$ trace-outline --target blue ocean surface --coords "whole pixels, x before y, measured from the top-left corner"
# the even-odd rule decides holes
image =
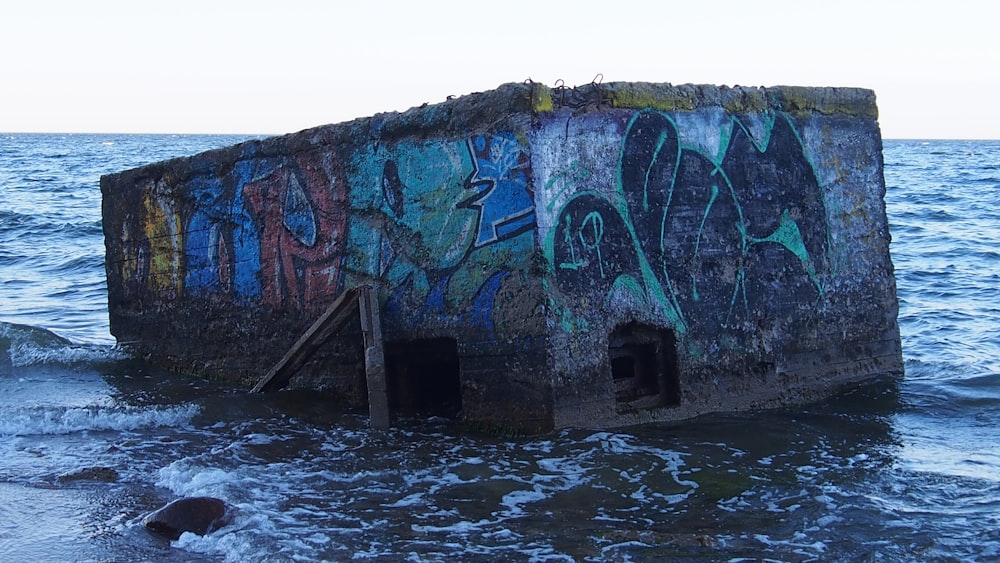
[[[685,422],[608,430],[570,429],[542,436],[509,437],[471,432],[442,419],[412,420],[386,431],[370,430],[364,413],[346,411],[320,394],[291,392],[255,396],[225,383],[165,372],[116,351],[108,326],[99,175],[245,140],[234,136],[0,134],[0,554],[8,561],[456,561],[1000,561],[1000,207],[1000,141],[885,141],[886,198],[899,299],[906,377],[871,381],[820,403],[761,412],[712,415]],[[180,496],[215,495],[239,509],[230,524],[205,536],[185,534],[174,542],[148,533],[141,517]]]

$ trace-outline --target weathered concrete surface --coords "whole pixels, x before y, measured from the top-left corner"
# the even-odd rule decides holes
[[[571,425],[616,424],[687,417],[710,411],[753,408],[818,398],[852,381],[902,370],[876,108],[872,91],[856,89],[752,88],[625,83],[558,89],[519,83],[435,105],[317,128],[102,177],[111,333],[137,352],[174,367],[255,382],[343,290],[363,284],[379,286],[390,403],[394,413],[444,414],[487,426],[532,431]],[[367,404],[359,326],[334,339],[292,382],[331,389],[353,403]]]

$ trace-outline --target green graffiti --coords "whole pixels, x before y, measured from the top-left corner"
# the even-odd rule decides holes
[[[596,251],[597,259],[600,268],[601,278],[605,277],[603,261],[601,254],[600,245],[604,232],[604,228],[603,219],[599,213],[591,212],[584,218],[582,227],[579,231],[578,235],[582,246],[587,249]],[[589,229],[592,240],[587,240],[588,229]]]
[[[549,194],[549,203],[546,209],[551,212],[555,207],[562,195],[574,189],[576,185],[586,180],[590,175],[590,171],[583,167],[579,162],[574,160],[569,167],[553,175],[545,184],[544,188],[545,192]],[[551,193],[557,182],[562,182],[563,186],[555,193]]]
[[[612,295],[620,291],[629,295],[639,301],[640,306],[648,305],[646,294],[638,280],[629,275],[625,274],[618,277],[612,285],[612,288],[607,295],[606,302],[610,301]]]
[[[647,291],[646,302],[657,304],[665,317],[678,334],[683,334],[687,332],[687,328],[673,288],[669,278],[665,278],[662,282],[655,273],[644,251],[634,224],[629,219],[629,213],[619,175],[617,208],[623,219],[632,243],[633,248],[636,253],[643,283]]]
[[[706,207],[702,217],[695,245],[695,253],[697,256],[701,243],[701,238],[707,221],[711,212],[712,207],[718,197],[719,191],[717,184],[713,184],[711,188],[711,193],[709,202]],[[693,299],[698,302],[700,299],[697,288],[697,277],[692,274],[692,287]]]
[[[559,264],[559,268],[566,269],[576,269],[584,265],[584,262],[576,258],[575,244],[573,244],[573,238],[570,226],[571,217],[567,216],[565,218],[564,238],[570,253],[570,260],[567,262],[562,262]]]
[[[695,331],[701,337],[721,337],[721,332],[755,325],[762,310],[751,308],[751,301],[771,299],[766,294],[783,291],[798,292],[801,286],[813,286],[822,299],[830,245],[825,203],[814,164],[808,158],[801,138],[787,115],[769,112],[753,116],[760,127],[756,136],[735,116],[730,117],[730,129],[721,133],[718,153],[712,157],[690,143],[683,143],[673,117],[651,109],[634,113],[626,124],[617,165],[614,192],[587,184],[591,175],[566,182],[570,171],[577,172],[576,161],[545,184],[552,189],[561,180],[560,196],[579,182],[584,188],[564,201],[544,242],[543,253],[552,265],[554,278],[566,294],[603,295],[606,304],[612,295],[627,296],[653,308],[680,336]],[[765,244],[779,244],[788,254],[763,248]],[[583,309],[578,314],[597,315],[599,311]]]
[[[784,247],[799,259],[803,268],[815,285],[821,297],[824,292],[822,280],[818,277],[807,250],[797,223],[789,217],[789,212],[786,208],[782,213],[779,226],[772,234],[764,238],[749,238],[754,243],[777,243]]]

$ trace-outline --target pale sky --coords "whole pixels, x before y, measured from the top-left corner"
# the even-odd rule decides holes
[[[585,84],[602,75],[604,81],[637,81],[755,86],[862,86],[876,91],[883,138],[1000,139],[1000,5],[992,0],[843,0],[818,2],[806,0],[616,0],[607,2],[539,0],[453,1],[321,0],[0,0],[0,132],[242,133],[278,134],[421,105],[530,78],[553,87],[559,79],[569,86]]]

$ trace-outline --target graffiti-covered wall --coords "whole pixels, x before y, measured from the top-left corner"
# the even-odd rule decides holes
[[[551,345],[554,373],[573,374],[572,383],[557,391],[557,416],[569,424],[599,417],[648,417],[633,405],[671,405],[667,417],[812,395],[846,379],[900,369],[895,294],[883,200],[881,148],[872,93],[863,90],[815,91],[621,85],[591,85],[569,93],[592,109],[556,108],[542,116],[530,139],[538,197],[538,240],[549,267],[546,286],[556,327]],[[632,339],[637,326],[662,332],[670,353],[646,362],[661,375],[646,384],[660,390],[644,401],[629,400],[651,394],[639,388],[616,392],[606,373],[615,360],[616,338]],[[628,352],[633,364],[642,358]]]
[[[463,416],[475,420],[503,408],[538,426],[550,425],[550,401],[543,368],[523,376],[515,394],[502,375],[512,367],[544,363],[545,326],[534,239],[536,220],[528,141],[531,101],[518,85],[443,105],[323,127],[148,166],[102,178],[111,328],[119,341],[160,362],[251,382],[260,377],[345,289],[363,284],[378,286],[387,355],[395,343],[410,356],[419,356],[419,342],[450,341],[461,360],[460,396]],[[362,353],[350,327],[295,379],[300,383],[324,385],[363,403],[365,381],[358,376]]]
[[[881,149],[872,94],[864,90],[758,89],[622,84],[552,89],[528,82],[410,110],[258,141],[102,177],[110,311],[113,335],[138,352],[173,366],[253,381],[345,290],[363,284],[377,286],[390,367],[400,374],[398,398],[435,394],[451,396],[463,418],[533,430],[570,424],[687,417],[699,412],[800,398],[879,371],[898,371],[895,298],[882,193]],[[365,397],[357,339],[349,329],[302,371],[301,381],[333,388],[350,400]],[[455,394],[429,379],[440,370],[455,370]],[[398,342],[396,365],[388,347]]]

